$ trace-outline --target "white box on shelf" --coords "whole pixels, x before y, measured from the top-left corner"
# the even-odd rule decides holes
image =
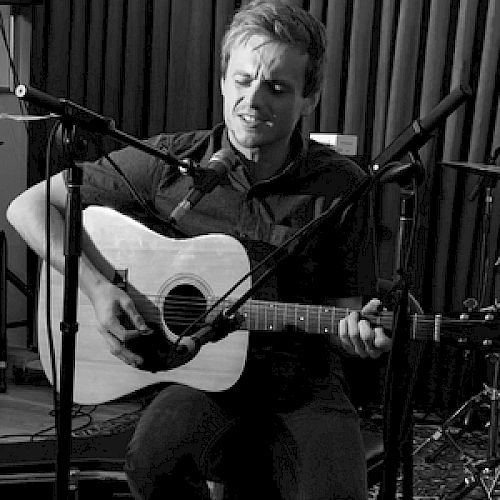
[[[341,154],[353,156],[357,155],[357,136],[355,135],[342,134],[322,133],[311,133],[310,138],[316,141],[329,146],[334,149]]]

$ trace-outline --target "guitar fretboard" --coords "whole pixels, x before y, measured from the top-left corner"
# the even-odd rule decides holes
[[[278,303],[263,301],[250,301],[241,308],[241,312],[245,318],[244,327],[250,330],[269,331],[281,332],[287,326],[292,326],[309,333],[321,333],[325,334],[334,333],[338,333],[338,322],[349,313],[349,310],[341,308],[290,303]]]
[[[339,321],[352,311],[346,308],[331,306],[323,306],[291,303],[250,300],[241,307],[240,312],[243,316],[244,320],[242,327],[251,330],[275,332],[283,331],[288,326],[296,327],[307,333],[318,334],[338,334]],[[427,315],[414,313],[408,316],[408,335],[411,340],[431,340],[439,343],[444,335],[448,339],[452,338],[460,344],[466,345],[471,341],[484,347],[491,347],[492,343],[491,332],[496,322],[492,321],[493,317],[487,314],[481,317],[472,319],[465,315],[458,318],[445,318],[440,314]],[[378,315],[368,318],[372,324],[379,325],[390,331],[393,325],[394,316],[392,312],[384,311]]]

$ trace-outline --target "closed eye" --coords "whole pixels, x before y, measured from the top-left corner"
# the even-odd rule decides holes
[[[243,87],[247,87],[251,85],[252,81],[253,80],[249,77],[243,76],[236,76],[234,79],[235,84],[238,86]]]

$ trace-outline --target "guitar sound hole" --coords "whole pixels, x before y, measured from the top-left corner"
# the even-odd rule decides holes
[[[171,332],[177,335],[181,334],[189,325],[205,312],[206,308],[206,301],[204,295],[194,286],[187,284],[183,284],[173,288],[165,299],[163,307],[163,314],[164,322]]]

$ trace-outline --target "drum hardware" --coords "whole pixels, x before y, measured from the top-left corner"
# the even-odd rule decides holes
[[[442,424],[438,430],[415,450],[414,454],[418,453],[431,442],[440,440],[444,437],[447,441],[425,458],[425,462],[434,462],[441,453],[450,445],[454,447],[460,455],[463,462],[465,477],[450,493],[440,497],[442,499],[455,499],[462,498],[478,486],[482,488],[487,498],[491,500],[500,476],[500,459],[497,447],[499,424],[499,406],[500,392],[498,387],[500,371],[500,353],[487,353],[486,358],[493,366],[493,374],[491,384],[483,383],[483,390],[471,397],[461,406]],[[487,279],[490,265],[489,247],[488,242],[490,234],[493,199],[493,191],[500,176],[500,167],[495,164],[500,152],[500,146],[488,160],[488,164],[443,161],[439,164],[475,174],[479,174],[481,177],[467,198],[472,201],[478,196],[480,191],[484,191],[484,206],[481,232],[480,249],[480,262],[479,299],[472,298],[464,300],[464,306],[467,310],[466,314],[479,310],[485,312],[498,311],[497,298],[494,305],[485,307]],[[483,427],[488,429],[488,448],[486,458],[471,456],[459,444],[459,438],[470,429],[470,420],[478,408],[489,408],[489,423]],[[463,426],[454,434],[452,430],[452,424],[462,417]]]

